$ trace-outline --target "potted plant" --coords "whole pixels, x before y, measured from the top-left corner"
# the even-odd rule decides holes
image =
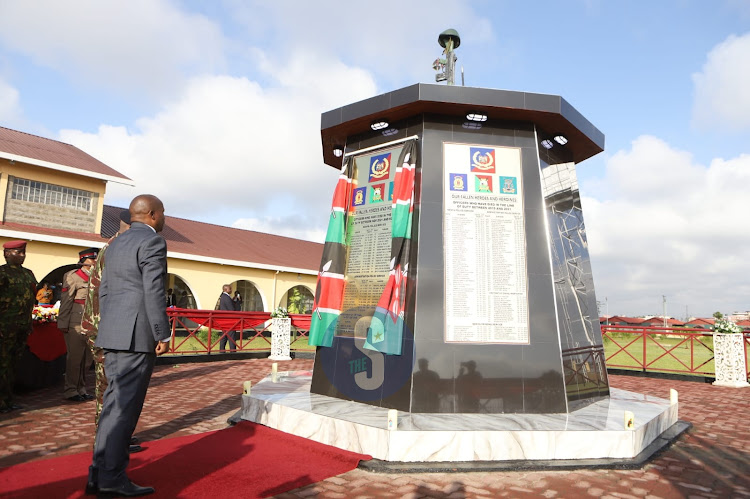
[[[741,327],[729,320],[719,316],[712,327],[714,344],[714,356],[716,380],[713,384],[718,386],[741,387],[750,386],[747,381],[747,372],[745,358],[744,335]]]

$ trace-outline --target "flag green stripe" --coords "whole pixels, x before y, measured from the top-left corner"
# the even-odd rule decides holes
[[[315,346],[324,346],[331,347],[333,338],[335,326],[334,324],[338,318],[340,314],[315,311],[312,315],[309,337],[308,344]]]
[[[342,212],[332,212],[329,218],[328,228],[325,241],[328,242],[333,242],[341,244],[344,244],[345,214]]]
[[[392,234],[393,238],[410,238],[411,232],[411,214],[409,205],[402,205],[398,204],[393,207],[392,214]]]

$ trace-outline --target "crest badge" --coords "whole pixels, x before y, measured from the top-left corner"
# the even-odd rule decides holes
[[[387,153],[371,157],[370,163],[369,178],[368,182],[370,182],[388,179],[390,173],[391,153]]]
[[[450,191],[467,191],[467,174],[455,174],[451,173],[450,176]]]
[[[493,177],[486,175],[475,175],[475,192],[480,193],[493,193],[492,182]]]
[[[471,157],[470,161],[471,167],[471,171],[480,173],[495,174],[495,150],[491,148],[470,147],[470,153]]]
[[[367,187],[362,187],[354,190],[352,198],[352,206],[361,206],[365,204],[366,200],[366,195]]]
[[[370,203],[379,203],[384,202],[385,197],[387,194],[385,191],[385,183],[375,184],[371,186]]]
[[[499,179],[500,187],[502,193],[507,194],[517,194],[517,177],[505,177],[501,176]]]

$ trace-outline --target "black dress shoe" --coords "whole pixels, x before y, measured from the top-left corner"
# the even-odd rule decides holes
[[[96,398],[92,395],[88,394],[81,395],[81,396],[85,402],[86,401],[94,400]]]
[[[116,497],[120,496],[125,497],[135,497],[154,493],[155,489],[152,487],[144,487],[136,485],[132,481],[128,481],[126,484],[111,488],[105,487],[98,488],[98,497]]]
[[[144,450],[140,445],[129,445],[128,452],[132,454],[133,453],[135,453],[140,452]]]
[[[87,481],[85,488],[85,495],[96,495],[98,492],[98,487],[97,483],[98,479],[98,470],[92,466],[90,466]]]
[[[135,445],[139,443],[139,438],[132,436],[129,442],[130,445]]]
[[[78,394],[66,398],[66,400],[74,402],[82,402],[86,400],[82,395]]]
[[[24,407],[15,404],[11,404],[11,405],[4,407],[0,409],[0,413],[6,413],[21,409]]]

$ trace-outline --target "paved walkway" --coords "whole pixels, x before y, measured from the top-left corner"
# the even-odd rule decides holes
[[[639,470],[599,470],[523,472],[378,474],[356,470],[280,495],[284,498],[315,497],[349,498],[354,497],[445,497],[574,498],[591,497],[614,498],[750,498],[750,389],[722,388],[703,383],[620,376],[610,376],[612,387],[668,398],[670,388],[678,389],[680,398],[680,418],[695,425],[673,445]],[[143,441],[197,433],[224,428],[228,417],[239,408],[243,380],[258,381],[270,372],[271,361],[255,359],[157,366],[136,434]],[[21,396],[16,401],[25,406],[24,410],[0,416],[0,467],[90,450],[93,442],[93,402],[73,403],[62,400],[62,387],[38,390]],[[282,370],[312,369],[312,360],[297,359],[279,364]]]

